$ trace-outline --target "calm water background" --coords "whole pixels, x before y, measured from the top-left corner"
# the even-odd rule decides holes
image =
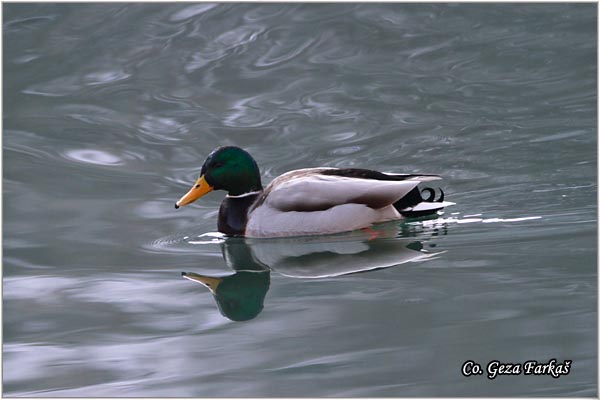
[[[3,4],[4,64],[3,97],[3,389],[6,396],[555,396],[595,396],[597,392],[597,255],[596,4],[312,4]],[[195,205],[175,211],[173,205],[195,179],[206,154],[215,147],[230,144],[244,147],[256,157],[266,182],[291,169],[312,166],[360,166],[388,171],[441,173],[447,199],[458,203],[437,220],[394,224],[399,240],[416,241],[430,257],[365,273],[319,278],[289,276],[284,262],[272,271],[262,313],[247,322],[233,322],[221,315],[208,289],[180,277],[182,270],[216,276],[234,274],[216,239],[202,234],[216,231],[216,216],[222,193],[210,194]],[[572,359],[571,374],[561,377],[463,377],[459,371],[466,360],[516,362]],[[321,240],[325,249],[336,240],[351,247],[365,245],[365,237],[355,234]],[[272,245],[267,253],[298,254],[303,240]],[[310,261],[327,270],[324,253],[315,252]],[[332,263],[345,268],[352,256]]]

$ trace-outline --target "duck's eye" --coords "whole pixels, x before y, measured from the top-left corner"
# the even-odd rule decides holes
[[[222,162],[216,162],[213,164],[213,168],[218,168],[223,166],[225,164]]]

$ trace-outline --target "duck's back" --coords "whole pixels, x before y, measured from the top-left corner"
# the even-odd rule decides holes
[[[375,223],[398,219],[403,217],[393,205],[417,187],[420,181],[415,179],[416,175],[392,175],[369,170],[321,168],[312,168],[292,171],[278,177],[266,188],[251,210],[246,228],[246,236],[259,237],[307,235],[343,232],[367,227]]]

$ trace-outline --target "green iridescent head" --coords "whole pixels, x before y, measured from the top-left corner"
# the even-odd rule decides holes
[[[257,164],[250,154],[238,147],[232,146],[225,146],[217,149],[210,153],[202,167],[200,175],[204,177],[207,183],[212,186],[215,190],[226,190],[231,195],[238,195],[262,189],[259,170]]]
[[[251,155],[241,148],[233,146],[226,146],[215,149],[209,154],[202,167],[199,178],[187,194],[186,194],[176,203],[175,208],[189,204],[211,191],[216,190],[226,190],[230,196],[238,196],[250,192],[262,190],[262,186],[258,167]]]

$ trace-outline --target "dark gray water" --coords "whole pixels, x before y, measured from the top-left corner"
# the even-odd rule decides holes
[[[3,4],[4,63],[3,158],[3,388],[5,396],[597,396],[597,235],[596,4],[188,4],[12,4]],[[190,187],[210,149],[227,144],[242,146],[257,158],[265,182],[290,169],[314,166],[366,167],[386,171],[442,174],[446,199],[457,203],[437,219],[379,226],[385,237],[369,241],[363,232],[324,238],[256,241],[224,240],[213,235],[221,193],[210,194],[196,204],[176,211],[172,204]],[[572,360],[570,373],[557,379],[547,376],[461,376],[463,362],[544,362]],[[206,287],[180,277],[185,272],[224,278],[215,299]]]

